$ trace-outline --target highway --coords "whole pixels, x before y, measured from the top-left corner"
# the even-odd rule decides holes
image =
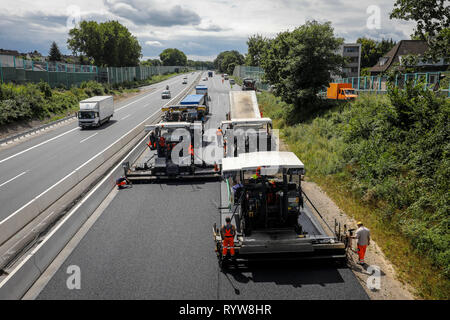
[[[248,269],[223,273],[218,266],[212,235],[212,225],[219,220],[220,182],[172,183],[160,184],[138,184],[128,189],[112,192],[113,199],[74,249],[68,253],[67,259],[61,258],[61,265],[53,270],[47,270],[41,281],[42,287],[33,287],[31,295],[39,299],[248,299],[368,299],[367,295],[350,269],[328,265],[276,264],[252,266]],[[229,107],[228,93],[230,88],[227,80],[223,85],[219,76],[207,81],[211,98],[211,116],[207,123],[207,128],[217,128],[219,121],[224,119]],[[66,284],[68,266],[79,266],[81,273],[81,289],[69,290]],[[100,139],[99,134],[90,140]],[[236,85],[232,90],[240,90]]]
[[[145,119],[160,109],[168,100],[161,100],[161,92],[169,85],[173,97],[192,82],[196,76],[188,74],[188,84],[182,84],[183,74],[157,84],[148,86],[149,90],[132,98],[115,104],[115,112],[111,121],[98,128],[80,130],[76,121],[13,146],[0,148],[0,216],[0,222],[38,195],[46,190],[68,174],[106,148]]]

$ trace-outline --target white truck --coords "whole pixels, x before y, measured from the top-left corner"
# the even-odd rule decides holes
[[[78,124],[82,129],[86,127],[99,127],[104,123],[109,121],[113,115],[114,111],[114,102],[112,96],[95,96],[81,101],[80,102],[80,109],[77,115],[78,119]]]

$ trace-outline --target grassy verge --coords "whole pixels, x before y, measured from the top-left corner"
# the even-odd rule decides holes
[[[154,84],[165,80],[177,74],[176,73],[163,75],[156,75],[151,78],[144,80],[111,85],[92,81],[84,82],[78,87],[73,87],[69,89],[62,87],[52,89],[46,82],[41,82],[37,84],[31,83],[21,85],[17,85],[10,83],[4,84],[0,84],[0,126],[28,120],[42,120],[46,122],[50,122],[60,119],[77,110],[79,101],[97,95],[112,95],[118,97],[128,93],[139,91],[138,87]]]
[[[322,187],[342,210],[357,220],[362,220],[371,229],[374,238],[397,269],[400,279],[415,287],[419,297],[427,299],[448,299],[450,295],[449,267],[450,263],[450,243],[448,205],[449,157],[448,126],[449,102],[435,97],[419,88],[410,88],[404,92],[396,91],[388,95],[364,95],[352,104],[336,105],[329,110],[316,115],[311,119],[290,127],[286,114],[291,114],[292,106],[287,105],[271,94],[264,92],[258,95],[258,100],[264,115],[273,119],[275,127],[280,129],[281,137],[305,164],[308,177]]]

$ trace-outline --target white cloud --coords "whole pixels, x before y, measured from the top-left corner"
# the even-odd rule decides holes
[[[158,41],[147,41],[146,40],[145,45],[157,47],[161,47],[162,45],[162,43]]]
[[[116,20],[125,25],[141,42],[144,56],[157,56],[164,48],[181,48],[188,56],[213,57],[221,51],[236,49],[243,53],[247,50],[246,41],[248,36],[258,33],[271,38],[281,31],[294,29],[308,20],[331,21],[337,35],[345,38],[346,42],[354,42],[360,35],[379,39],[392,37],[394,40],[407,39],[412,32],[414,23],[388,19],[393,6],[393,0],[276,0],[226,0],[80,0],[75,3],[80,9],[82,19],[92,19],[97,21]],[[15,0],[13,7],[8,0],[0,0],[0,7],[9,9],[0,11],[0,27],[8,32],[0,32],[0,48],[15,49],[22,51],[31,51],[35,49],[46,53],[53,39],[62,45],[61,50],[68,52],[65,44],[67,39],[66,16],[68,7],[75,2],[71,0],[56,1],[44,0]],[[369,30],[366,25],[368,15],[365,10],[371,5],[379,6],[381,15],[381,28]]]

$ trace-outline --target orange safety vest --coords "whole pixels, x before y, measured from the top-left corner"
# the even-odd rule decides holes
[[[230,225],[229,229],[228,226],[223,226],[222,231],[223,229],[224,237],[233,237],[234,239],[234,229],[232,225]]]
[[[222,135],[223,135],[223,133],[221,129],[218,129],[216,132],[216,134],[217,136]]]

